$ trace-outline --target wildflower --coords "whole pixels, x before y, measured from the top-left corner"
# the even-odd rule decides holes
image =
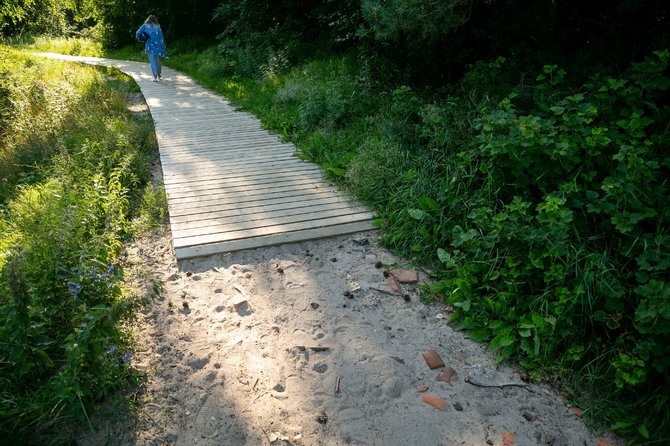
[[[109,353],[113,353],[117,351],[118,350],[117,346],[109,346],[105,348],[108,354]]]
[[[125,363],[130,363],[130,361],[132,357],[132,353],[131,351],[128,351],[122,356],[121,360]]]
[[[73,299],[76,300],[78,299],[79,292],[81,289],[81,284],[72,281],[68,281],[67,284],[69,292],[73,295]]]

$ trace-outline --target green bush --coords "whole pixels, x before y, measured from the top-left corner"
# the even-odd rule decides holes
[[[478,166],[479,176],[466,184],[466,191],[445,197],[440,203],[457,199],[463,204],[460,212],[444,216],[453,222],[442,235],[445,242],[436,252],[443,266],[442,279],[431,286],[432,293],[445,295],[455,309],[454,320],[475,338],[488,341],[500,360],[515,356],[528,366],[558,361],[564,367],[577,370],[597,362],[601,383],[613,380],[619,402],[638,401],[668,390],[665,379],[670,369],[670,285],[667,280],[670,265],[669,196],[670,159],[667,154],[670,80],[668,73],[668,50],[637,64],[622,78],[598,76],[578,91],[562,92],[564,72],[547,65],[534,89],[513,93],[496,107],[484,111],[474,128],[480,132],[467,158]],[[646,405],[643,411],[627,414],[617,427],[639,428],[639,435],[667,439],[670,429],[667,407]]]

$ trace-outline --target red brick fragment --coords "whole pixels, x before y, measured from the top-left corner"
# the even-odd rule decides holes
[[[458,375],[454,369],[450,367],[446,367],[444,371],[436,377],[436,381],[446,382],[447,383],[451,386],[452,386],[452,379],[457,378]]]
[[[446,400],[443,399],[432,395],[427,394],[423,394],[421,399],[425,403],[430,405],[436,409],[443,411],[447,408],[447,404]]]
[[[398,281],[394,276],[390,276],[385,279],[385,281],[386,285],[390,288],[392,292],[396,294],[400,294],[402,293],[399,282]]]
[[[509,432],[503,432],[502,438],[502,442],[503,446],[514,446],[515,444],[515,438],[513,434]]]
[[[432,370],[437,368],[444,367],[445,365],[442,359],[434,349],[430,349],[422,353],[422,355],[428,366]]]
[[[418,283],[418,273],[416,270],[394,269],[389,271],[400,283],[409,284]]]

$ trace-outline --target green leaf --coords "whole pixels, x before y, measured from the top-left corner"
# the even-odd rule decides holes
[[[492,351],[501,348],[510,346],[515,343],[516,339],[508,332],[504,332],[499,334],[490,342],[489,346],[489,350]]]
[[[638,431],[643,438],[648,439],[650,435],[647,427],[645,424],[641,424],[638,428]]]
[[[466,312],[470,310],[472,302],[469,299],[464,301],[454,303],[454,306],[457,307],[461,308]]]
[[[437,255],[439,260],[444,264],[448,263],[451,259],[451,255],[445,250],[442,248],[438,248],[437,251]]]
[[[339,177],[341,177],[345,175],[347,170],[339,167],[331,166],[326,166],[326,170]]]
[[[438,202],[432,198],[426,196],[422,196],[417,199],[419,205],[421,209],[428,210],[439,210],[440,206]]]
[[[489,340],[491,336],[490,330],[488,328],[484,327],[483,328],[475,329],[468,331],[468,337],[476,341],[480,341],[481,342]]]
[[[424,211],[420,209],[407,209],[407,211],[411,218],[415,219],[416,220],[420,220],[427,216],[428,214]]]

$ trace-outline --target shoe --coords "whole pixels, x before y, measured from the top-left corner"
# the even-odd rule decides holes
[[[158,78],[153,78],[153,82],[158,82],[159,81]]]
[[[158,79],[161,80],[162,78],[161,74],[158,74]]]

